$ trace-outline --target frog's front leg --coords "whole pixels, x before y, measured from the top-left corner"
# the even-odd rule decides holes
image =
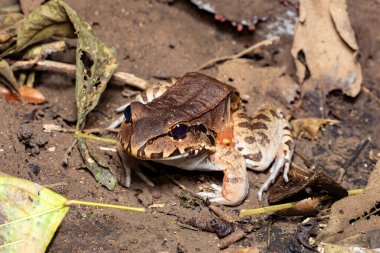
[[[209,157],[204,164],[200,165],[204,168],[208,170],[223,170],[224,174],[222,185],[222,187],[213,187],[216,191],[216,193],[206,192],[202,192],[198,193],[199,196],[208,197],[210,201],[220,204],[234,206],[240,204],[247,196],[249,187],[248,182],[245,159],[240,153],[230,147],[226,147],[222,145],[217,145],[216,152]]]
[[[243,156],[246,160],[247,168],[258,171],[264,171],[270,167],[270,175],[264,184],[260,188],[258,192],[258,197],[261,201],[263,192],[266,191],[283,169],[283,177],[286,182],[288,181],[288,172],[294,148],[294,143],[291,137],[289,123],[284,117],[282,111],[274,105],[266,105],[252,118],[247,117],[243,110],[237,111],[234,115],[234,125],[235,147]]]
[[[133,157],[128,155],[127,154],[120,143],[116,146],[116,148],[119,156],[121,160],[122,164],[121,164],[125,172],[125,184],[124,182],[125,187],[129,188],[131,184],[132,180],[131,175],[131,171],[134,170],[139,177],[148,185],[152,187],[154,186],[154,183],[147,178],[142,172],[139,167],[140,161]]]

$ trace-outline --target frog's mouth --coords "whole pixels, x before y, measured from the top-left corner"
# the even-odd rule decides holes
[[[198,156],[206,151],[210,151],[214,150],[215,143],[216,133],[211,130],[208,130],[204,127],[199,127],[199,125],[189,126],[189,129],[184,137],[180,139],[173,137],[173,135],[170,131],[164,134],[158,136],[148,141],[138,149],[136,153],[136,157],[140,159],[161,160],[175,160],[185,158],[190,158]]]

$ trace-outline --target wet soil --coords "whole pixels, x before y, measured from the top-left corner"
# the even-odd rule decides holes
[[[118,185],[114,191],[110,191],[98,184],[90,173],[85,169],[79,152],[75,149],[67,165],[63,165],[64,154],[75,138],[70,133],[43,133],[42,124],[54,124],[73,129],[75,122],[74,80],[66,76],[49,73],[39,73],[36,86],[48,98],[48,102],[41,105],[10,104],[0,99],[0,169],[7,174],[34,181],[42,185],[53,185],[52,189],[70,199],[75,199],[146,207],[152,204],[165,204],[162,208],[150,209],[144,214],[88,207],[72,207],[63,221],[49,247],[47,252],[218,252],[218,239],[215,234],[184,229],[175,224],[178,217],[186,218],[199,217],[210,220],[216,216],[206,207],[185,201],[180,188],[167,178],[168,174],[193,191],[198,191],[199,185],[222,180],[222,175],[218,173],[190,172],[159,166],[158,172],[145,171],[157,186],[152,189],[135,177],[130,190]],[[284,5],[276,1],[272,1],[277,11],[269,15],[265,22],[258,24],[256,32],[239,32],[229,23],[221,23],[214,20],[214,16],[184,0],[105,1],[67,0],[83,19],[90,23],[101,40],[116,48],[119,63],[118,70],[129,72],[150,80],[182,76],[186,72],[193,71],[209,60],[219,56],[233,54],[271,35],[281,35],[281,41],[268,51],[271,61],[265,61],[265,66],[285,66],[287,73],[294,78],[295,72],[290,53],[292,39],[291,26],[297,14],[297,4]],[[360,49],[360,61],[363,71],[363,84],[373,95],[361,92],[356,99],[347,97],[336,91],[327,97],[326,106],[329,111],[329,118],[341,120],[341,124],[324,127],[319,140],[313,141],[302,139],[296,141],[296,154],[303,157],[315,168],[322,167],[336,180],[339,176],[339,168],[346,167],[343,186],[349,189],[364,187],[375,163],[380,157],[380,105],[373,96],[380,97],[380,34],[378,28],[380,3],[376,1],[359,1],[349,0],[349,13]],[[283,252],[290,241],[303,217],[289,218],[264,215],[249,219],[253,223],[260,220],[260,227],[235,244],[230,246],[229,250],[247,246],[258,247],[263,252]],[[113,109],[127,101],[121,94],[124,88],[118,85],[109,85],[100,103],[87,120],[86,128],[104,128],[117,116]],[[265,178],[265,174],[249,172],[250,192],[247,199],[241,206],[224,209],[229,210],[255,207],[266,204],[257,202],[255,193]],[[301,108],[294,113],[293,117],[319,116],[319,105],[311,98],[306,98]],[[74,62],[75,49],[72,45],[64,54],[52,58],[67,62]],[[356,159],[352,159],[358,148],[368,138],[368,143]],[[264,65],[261,54],[251,58],[258,65]],[[211,68],[204,73],[215,76],[215,69]],[[285,24],[291,25],[289,29],[279,29]]]

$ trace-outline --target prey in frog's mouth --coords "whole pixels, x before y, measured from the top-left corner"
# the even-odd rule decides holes
[[[123,124],[129,124],[122,127],[123,131],[119,135],[124,139],[123,143],[127,143],[127,147],[125,149],[128,153],[140,159],[159,160],[173,160],[183,158],[191,158],[200,155],[205,152],[213,151],[215,146],[216,132],[210,129],[208,129],[202,124],[189,125],[184,123],[179,123],[170,128],[166,133],[163,133],[151,138],[143,143],[138,144],[138,138],[133,138],[139,135],[132,134],[133,130],[133,124],[126,122]]]

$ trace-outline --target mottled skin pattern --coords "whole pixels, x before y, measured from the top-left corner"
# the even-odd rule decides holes
[[[213,202],[225,205],[238,205],[246,198],[249,188],[246,168],[258,171],[263,171],[270,167],[270,176],[260,189],[257,195],[261,201],[262,195],[283,169],[283,175],[286,182],[294,145],[289,130],[289,126],[280,109],[272,105],[264,105],[253,118],[247,116],[235,89],[212,78],[196,73],[188,73],[174,85],[169,84],[159,87],[153,87],[143,92],[131,106],[132,117],[129,122],[123,122],[120,132],[120,144],[118,149],[126,171],[126,186],[130,185],[131,179],[130,175],[131,169],[136,169],[139,160],[150,160],[188,170],[203,170],[224,171],[224,176],[222,186],[212,185],[216,192],[200,192],[199,195],[207,197]],[[181,139],[173,138],[170,130],[178,124],[186,124],[188,128],[187,134]],[[228,131],[232,133],[229,138]]]

